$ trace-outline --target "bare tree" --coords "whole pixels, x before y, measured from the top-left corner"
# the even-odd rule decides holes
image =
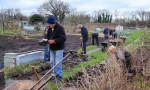
[[[71,9],[71,12],[68,14],[66,18],[66,22],[70,22],[72,24],[76,25],[80,23],[83,24],[89,23],[90,21],[90,15],[86,14],[86,12],[85,11],[79,12],[75,10],[77,9]]]
[[[6,15],[5,11],[7,10],[2,8],[0,11],[0,19],[3,20],[5,19]]]
[[[62,23],[65,17],[68,13],[70,13],[69,7],[70,7],[69,3],[64,2],[59,0],[51,0],[47,1],[40,6],[40,8],[38,8],[38,12],[45,15],[49,13],[53,14],[57,20],[61,23]]]
[[[27,17],[22,14],[20,10],[21,9],[17,9],[9,8],[7,9],[3,8],[1,9],[0,10],[0,19],[2,20],[6,20],[4,21],[8,20],[6,21],[13,20],[20,20],[21,17],[24,17],[25,20],[27,20]]]
[[[21,9],[15,9],[14,12],[14,14],[17,20],[20,20],[21,16],[22,18],[22,14],[20,10]]]
[[[145,12],[146,11],[138,11],[138,14],[140,18],[141,24],[143,27],[144,23],[145,18],[144,20]]]
[[[98,20],[98,15],[97,11],[94,11],[91,16],[92,23],[93,22],[97,22]]]
[[[119,22],[119,18],[118,17],[120,13],[120,11],[116,10],[114,11],[115,21],[115,22]]]

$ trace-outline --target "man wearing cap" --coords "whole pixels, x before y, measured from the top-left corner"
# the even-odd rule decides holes
[[[54,16],[49,16],[47,20],[48,25],[49,27],[47,36],[48,38],[48,43],[50,43],[50,66],[53,67],[60,62],[63,58],[64,44],[66,40],[66,36],[64,28],[56,22],[56,20]],[[54,75],[52,79],[52,81],[56,82],[60,80],[62,77],[62,63],[61,63],[56,67],[55,67],[53,71]]]
[[[79,29],[81,29],[82,42],[82,49],[83,49],[82,53],[85,54],[86,54],[86,44],[88,40],[88,32],[86,27],[85,27],[81,24],[78,25]]]

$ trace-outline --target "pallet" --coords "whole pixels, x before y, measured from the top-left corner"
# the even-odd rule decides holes
[[[115,46],[118,45],[122,44],[123,42],[123,40],[121,39],[110,39],[109,42],[110,43]]]

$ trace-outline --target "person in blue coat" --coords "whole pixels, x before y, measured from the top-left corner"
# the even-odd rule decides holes
[[[44,47],[44,62],[47,62],[48,61],[49,63],[50,59],[50,51],[49,47],[50,49],[50,44],[48,42]],[[48,29],[50,27],[46,26],[43,33],[43,40],[47,40],[49,38],[47,37]]]
[[[105,27],[103,32],[104,36],[104,41],[108,40],[109,38],[109,33],[110,35],[109,30],[107,27]]]
[[[78,25],[79,29],[81,29],[82,42],[82,51],[83,49],[82,53],[85,54],[86,54],[86,44],[88,40],[88,31],[86,27],[85,27],[81,24]]]

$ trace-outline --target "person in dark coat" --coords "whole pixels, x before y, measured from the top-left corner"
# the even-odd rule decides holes
[[[98,41],[99,32],[95,30],[92,32],[92,45],[94,45],[94,38],[96,41],[97,46],[99,46],[99,39]]]
[[[58,23],[57,22],[54,16],[50,16],[50,18],[49,16],[47,20],[48,26],[49,26],[47,35],[48,39],[48,43],[50,43],[50,66],[53,67],[59,63],[60,62],[61,62],[58,66],[54,68],[53,72],[54,74],[54,78],[53,76],[52,81],[56,82],[60,80],[62,77],[62,64],[61,60],[63,59],[63,53],[65,45],[66,38],[66,34],[64,29],[63,26],[62,26]]]
[[[119,63],[122,68],[123,66],[123,70],[125,70],[124,73],[133,73],[131,71],[131,61],[132,57],[131,53],[125,50],[114,47],[116,46],[111,45],[108,49],[108,51],[114,54],[115,54],[116,58]],[[126,72],[126,71],[127,71],[128,72]]]
[[[44,62],[50,61],[50,50],[49,47],[50,49],[50,44],[48,42],[44,47]],[[47,41],[48,37],[47,39],[48,28],[50,27],[46,26],[43,33],[43,40],[46,40]]]
[[[110,35],[109,30],[106,26],[106,29],[105,27],[103,31],[104,37],[104,41],[108,40],[109,38],[109,33]]]
[[[114,28],[113,34],[113,38],[117,38],[118,35],[116,30]]]
[[[79,29],[81,29],[82,42],[82,46],[83,52],[81,53],[86,54],[86,44],[88,40],[88,32],[86,27],[85,27],[81,24],[78,25]]]

